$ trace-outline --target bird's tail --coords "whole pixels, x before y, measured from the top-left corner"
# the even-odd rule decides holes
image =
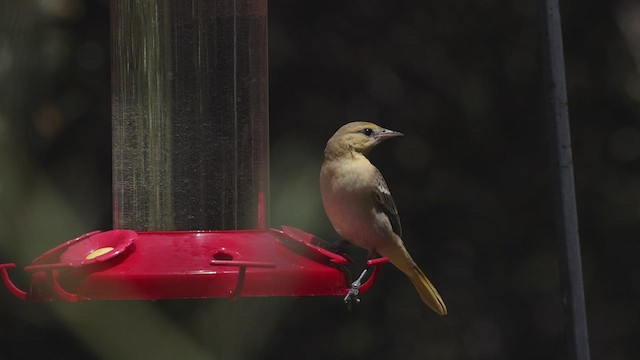
[[[391,246],[376,250],[380,253],[380,255],[388,257],[391,263],[403,272],[410,280],[418,292],[423,302],[440,315],[447,315],[447,307],[436,289],[412,258],[403,245],[401,240],[398,238],[399,242]]]
[[[447,315],[447,308],[437,290],[417,265],[414,265],[413,275],[407,275],[415,287],[423,301],[433,310],[440,315]]]

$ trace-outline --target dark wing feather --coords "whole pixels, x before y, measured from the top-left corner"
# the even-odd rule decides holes
[[[380,205],[381,210],[387,215],[390,221],[393,232],[402,238],[402,232],[401,225],[397,209],[392,196],[384,179],[382,175],[378,171],[376,179],[376,188],[374,191],[374,196]]]

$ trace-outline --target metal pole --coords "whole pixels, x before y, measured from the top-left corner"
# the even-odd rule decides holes
[[[581,260],[579,234],[572,155],[564,62],[561,23],[558,0],[539,0],[539,16],[542,58],[544,74],[544,86],[547,114],[550,126],[551,152],[554,176],[557,238],[560,251],[560,263],[562,296],[565,313],[565,328],[568,339],[569,359],[580,360],[588,360],[590,357]]]

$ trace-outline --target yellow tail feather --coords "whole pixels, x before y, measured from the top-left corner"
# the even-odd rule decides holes
[[[440,315],[447,315],[447,309],[445,304],[438,292],[409,254],[403,244],[401,239],[397,236],[396,241],[393,245],[382,248],[378,248],[377,251],[380,255],[388,257],[391,263],[399,269],[408,277],[415,287],[424,303]]]
[[[447,308],[438,292],[422,271],[416,266],[414,266],[414,275],[407,275],[415,287],[424,303],[428,305],[433,310],[440,315],[447,315]]]

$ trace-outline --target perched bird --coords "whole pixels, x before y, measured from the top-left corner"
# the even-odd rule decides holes
[[[401,238],[402,232],[397,209],[387,185],[381,173],[366,157],[373,147],[387,139],[404,135],[401,133],[386,129],[370,122],[352,122],[343,126],[328,140],[324,153],[324,160],[320,174],[320,183],[323,205],[330,221],[337,232],[348,241],[369,251],[369,256],[377,254],[388,257],[390,262],[403,272],[411,281],[426,304],[438,314],[445,315],[447,311],[445,304],[435,288],[415,262],[407,251]]]

